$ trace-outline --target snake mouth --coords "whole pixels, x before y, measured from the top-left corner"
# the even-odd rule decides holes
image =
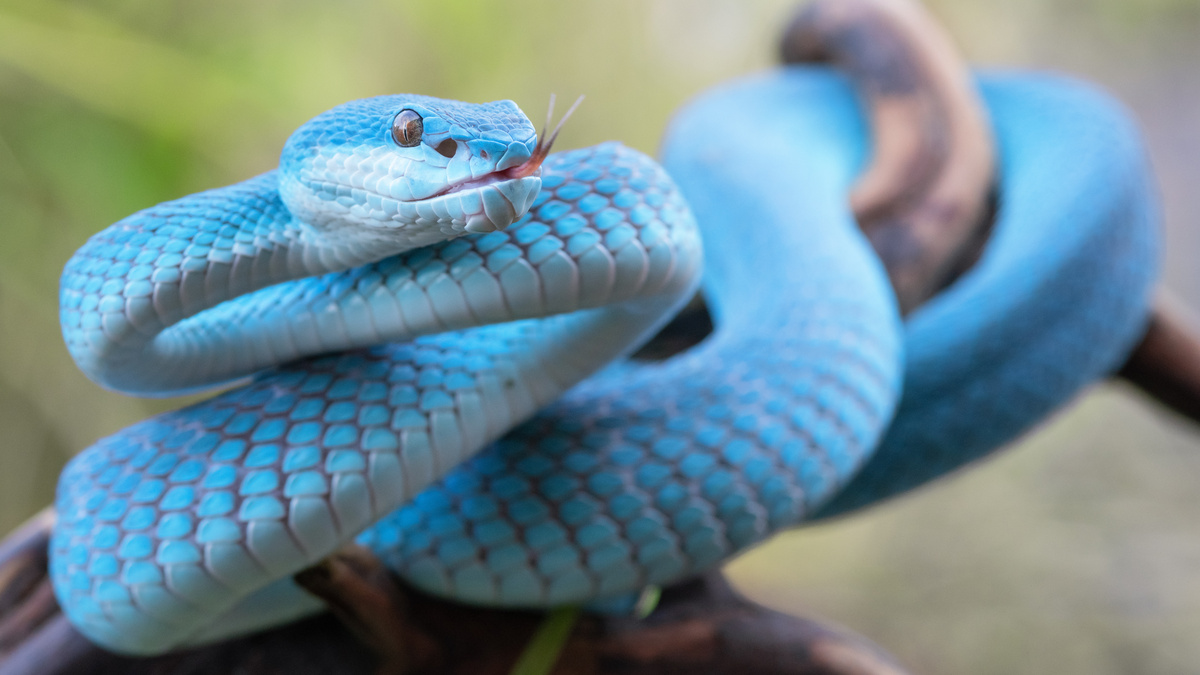
[[[559,123],[553,132],[548,137],[544,130],[528,160],[505,169],[491,172],[477,178],[466,179],[447,186],[425,198],[430,199],[471,189],[481,188],[486,186],[505,181],[521,179],[539,174],[541,166],[549,154],[552,147],[563,124],[582,100],[581,96]],[[553,112],[553,99],[552,97],[550,111]]]
[[[430,195],[424,199],[431,199],[468,190],[481,188],[501,182],[534,174],[534,170],[521,175],[514,175],[515,171],[529,164],[535,158],[531,158],[520,165],[499,171],[495,171],[476,178],[468,179],[452,184]],[[537,165],[541,165],[541,159],[538,159]],[[424,200],[411,200],[415,202]]]

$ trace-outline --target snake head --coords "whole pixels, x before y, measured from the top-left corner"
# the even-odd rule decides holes
[[[294,217],[322,232],[336,231],[340,238],[360,232],[375,240],[388,239],[405,250],[471,232],[488,232],[507,227],[526,213],[542,187],[536,130],[512,100],[473,104],[416,95],[390,95],[353,101],[324,112],[298,128],[287,141],[280,159],[279,192]]]

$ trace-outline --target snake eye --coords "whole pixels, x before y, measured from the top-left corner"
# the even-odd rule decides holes
[[[411,109],[404,109],[394,117],[392,128],[392,137],[397,144],[402,147],[414,147],[420,143],[423,132],[423,121],[420,115]]]

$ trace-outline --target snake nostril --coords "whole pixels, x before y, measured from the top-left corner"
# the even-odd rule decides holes
[[[445,139],[434,148],[440,154],[448,158],[453,158],[457,151],[459,145],[452,139]]]

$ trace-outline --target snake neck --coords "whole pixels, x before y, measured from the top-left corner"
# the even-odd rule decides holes
[[[235,185],[164,203],[129,216],[92,237],[66,264],[60,286],[60,316],[67,345],[73,357],[88,376],[107,387],[131,393],[152,393],[156,385],[143,369],[130,367],[152,343],[175,352],[186,351],[189,338],[195,339],[202,330],[187,320],[228,300],[281,282],[342,269],[366,262],[366,247],[352,240],[339,242],[293,217],[280,198],[276,170]]]

